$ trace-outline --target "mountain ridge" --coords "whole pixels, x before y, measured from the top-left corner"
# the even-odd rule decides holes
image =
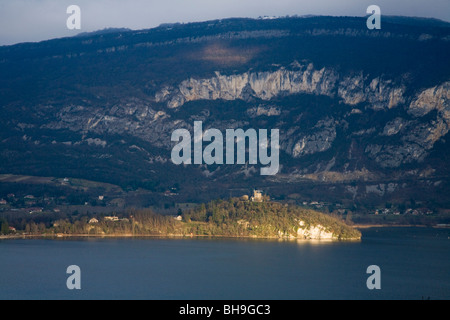
[[[227,19],[185,24],[172,24],[146,30],[135,30],[51,40],[40,43],[0,47],[0,111],[1,173],[88,178],[128,187],[169,188],[176,183],[183,185],[180,198],[202,201],[226,195],[234,188],[264,186],[281,198],[298,192],[305,198],[321,197],[332,202],[337,198],[369,205],[391,202],[404,203],[413,198],[444,208],[448,203],[448,167],[445,163],[450,119],[449,93],[450,67],[447,57],[450,52],[450,30],[427,21],[411,26],[415,18],[406,18],[400,23],[384,22],[381,30],[368,30],[362,17],[310,17],[271,19]],[[177,167],[170,163],[171,133],[178,128],[192,130],[194,121],[203,121],[205,128],[280,128],[280,175],[263,179],[253,173],[260,171],[253,166],[205,166]],[[311,184],[319,190],[311,193]],[[338,194],[335,188],[344,183]]]

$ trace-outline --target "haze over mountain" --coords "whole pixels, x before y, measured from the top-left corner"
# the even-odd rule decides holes
[[[305,199],[362,204],[416,201],[441,207],[449,205],[450,61],[450,28],[448,23],[430,19],[391,17],[384,19],[381,30],[367,30],[365,17],[313,17],[268,19],[228,19],[185,24],[170,24],[147,30],[113,30],[74,37],[0,47],[0,173],[6,173],[56,177],[73,177],[117,184],[127,190],[144,188],[157,193],[177,185],[179,201],[200,201],[240,194],[249,188],[261,188],[277,199],[296,194]],[[176,166],[170,161],[172,132],[180,127],[193,131],[194,121],[203,121],[203,129],[280,129],[280,172],[274,176],[260,176],[258,165],[196,165]]]

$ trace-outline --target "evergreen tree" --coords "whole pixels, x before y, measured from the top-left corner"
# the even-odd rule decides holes
[[[0,234],[4,234],[5,235],[9,233],[9,226],[8,222],[4,219],[0,219]]]

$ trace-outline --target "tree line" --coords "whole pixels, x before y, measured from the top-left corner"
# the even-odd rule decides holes
[[[181,212],[181,220],[175,217],[158,214],[149,209],[130,210],[116,215],[113,219],[100,215],[84,215],[59,218],[47,223],[31,221],[22,224],[22,233],[37,235],[41,234],[94,235],[159,235],[210,236],[251,237],[277,237],[281,235],[296,235],[302,221],[301,228],[307,228],[321,224],[327,232],[331,232],[338,238],[342,239],[360,237],[360,233],[336,217],[331,216],[312,210],[290,205],[274,202],[263,202],[259,203],[237,198],[231,198],[227,200],[217,200],[202,204],[197,208]],[[1,231],[7,233],[8,226],[6,219],[1,224]]]

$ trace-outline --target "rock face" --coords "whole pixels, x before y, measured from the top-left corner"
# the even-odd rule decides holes
[[[416,99],[410,104],[408,112],[412,115],[416,117],[422,117],[424,116],[433,110],[437,110],[441,118],[445,119],[447,123],[450,119],[450,82],[446,82],[441,85],[433,87],[425,90],[420,93]]]
[[[278,237],[283,238],[295,239],[306,240],[337,240],[340,238],[334,234],[321,224],[306,226],[304,221],[299,221],[299,226],[296,233],[292,234],[287,232],[278,231]]]
[[[177,88],[163,88],[158,91],[153,102],[134,98],[106,109],[102,107],[95,108],[84,106],[68,106],[59,110],[54,121],[45,124],[41,127],[54,130],[67,129],[78,132],[100,134],[107,132],[118,134],[130,134],[145,140],[157,147],[169,150],[171,132],[180,127],[192,129],[192,121],[177,116],[172,110],[180,110],[187,102],[204,101],[229,101],[240,100],[249,104],[246,114],[247,118],[257,120],[263,116],[278,119],[281,124],[292,120],[292,112],[270,103],[278,98],[298,94],[331,97],[352,108],[350,112],[339,120],[327,114],[305,129],[300,116],[294,116],[300,120],[281,126],[280,147],[285,153],[296,159],[330,150],[342,130],[348,136],[375,137],[385,137],[383,144],[371,143],[372,138],[368,138],[363,152],[383,168],[397,168],[404,164],[416,163],[424,160],[437,142],[448,133],[450,121],[450,82],[446,82],[438,86],[422,90],[413,98],[405,97],[405,88],[401,85],[394,85],[393,81],[378,78],[370,79],[360,73],[354,76],[343,76],[333,69],[315,70],[312,64],[301,65],[294,61],[288,68],[281,68],[274,72],[248,73],[224,76],[217,72],[214,78],[196,80],[192,78],[182,81]],[[364,116],[364,111],[352,107],[363,105],[375,112],[386,112],[399,107],[406,111],[405,115],[385,122],[379,129],[371,128],[348,133],[348,117],[356,118]],[[212,118],[209,109],[203,109],[199,114],[191,116],[199,120],[207,121],[212,119],[211,127],[222,128],[229,128],[248,125],[247,121],[226,121]],[[105,146],[106,142],[97,140],[86,140],[89,145]],[[158,110],[152,105],[156,102],[164,104],[167,109]],[[263,102],[254,107],[254,98]],[[20,127],[26,127],[31,125],[22,123]]]
[[[295,61],[287,68],[282,68],[273,72],[248,72],[241,74],[224,76],[217,72],[214,77],[206,79],[185,79],[177,88],[164,88],[156,94],[155,101],[165,103],[171,109],[181,108],[185,103],[200,100],[237,100],[250,101],[255,98],[268,101],[280,96],[302,94],[322,95],[340,99],[342,103],[352,106],[364,104],[376,111],[389,110],[403,105],[412,119],[397,118],[386,123],[379,135],[389,137],[398,136],[394,144],[386,143],[382,145],[368,143],[364,152],[382,167],[395,168],[405,164],[423,161],[438,140],[448,133],[448,124],[450,123],[449,82],[420,92],[412,99],[405,96],[406,87],[380,77],[371,79],[361,73],[353,75],[340,75],[336,70],[323,68],[317,71],[311,63],[302,65]],[[327,117],[316,123],[308,133],[301,133],[290,127],[281,140],[282,149],[294,158],[322,152],[330,149],[337,135],[335,120]],[[254,117],[264,115],[279,116],[278,109],[266,109],[258,107],[248,111]],[[437,117],[423,124],[419,119],[433,111],[437,111]]]
[[[421,91],[411,102],[407,107],[407,113],[412,116],[412,120],[408,120],[401,118],[397,118],[387,123],[380,135],[391,136],[401,135],[399,139],[399,143],[395,145],[388,144],[382,145],[368,145],[365,151],[372,158],[384,167],[398,167],[403,164],[423,161],[436,142],[446,135],[449,131],[450,117],[450,82],[446,82],[441,85]],[[434,110],[436,115],[424,121],[421,119],[431,113]]]
[[[300,221],[300,227],[298,228],[297,235],[299,238],[311,240],[331,240],[336,239],[338,238],[332,234],[334,233],[326,231],[324,227],[321,225],[309,226],[311,227],[307,228],[301,223],[304,221]]]
[[[326,68],[316,70],[312,63],[305,65],[294,62],[287,68],[282,68],[273,72],[248,72],[241,74],[224,76],[217,72],[214,77],[206,79],[187,79],[180,83],[178,87],[172,88],[165,87],[155,95],[155,102],[165,102],[168,108],[179,108],[187,102],[199,100],[234,100],[238,99],[247,100],[252,97],[268,101],[280,95],[285,95],[302,93],[338,97],[345,103],[351,105],[367,102],[375,109],[383,109],[395,107],[404,101],[404,88],[393,85],[392,81],[375,78],[368,82],[366,77],[361,73],[356,75],[341,77],[335,70]]]
[[[312,132],[302,137],[297,137],[297,141],[292,149],[286,149],[285,151],[290,154],[295,158],[298,158],[305,155],[312,154],[325,151],[329,149],[333,142],[336,137],[336,127],[333,119],[326,119],[324,120],[320,120],[313,128]],[[292,140],[286,136],[286,141]]]

